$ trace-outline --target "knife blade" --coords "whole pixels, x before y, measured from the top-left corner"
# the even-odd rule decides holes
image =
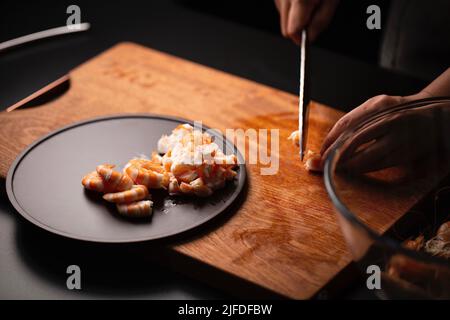
[[[300,159],[303,160],[304,155],[306,147],[308,128],[310,95],[309,92],[309,78],[308,57],[309,51],[308,46],[307,31],[305,28],[302,32],[300,51],[300,70],[299,93],[299,126]]]

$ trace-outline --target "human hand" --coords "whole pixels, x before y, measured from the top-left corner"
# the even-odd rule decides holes
[[[306,27],[308,27],[308,35],[310,40],[313,41],[330,23],[340,0],[275,0],[275,3],[280,15],[280,19],[281,31],[284,37],[291,38],[299,46],[301,39],[301,31]]]
[[[383,118],[358,132],[355,136],[351,137],[344,153],[341,158],[342,164],[356,172],[365,172],[372,171],[398,164],[403,159],[411,160],[435,146],[431,143],[436,140],[430,135],[435,132],[433,127],[437,121],[433,118],[435,110],[429,107],[402,111]],[[325,139],[321,151],[323,162],[335,145],[337,140],[341,134],[368,119],[373,115],[390,109],[402,103],[427,97],[426,92],[404,97],[383,95],[375,96],[342,117],[334,126]]]
[[[420,159],[427,155],[429,156],[436,155],[436,150],[438,150],[440,141],[439,137],[443,134],[437,126],[439,119],[438,107],[429,106],[419,107],[419,108],[397,111],[389,115],[384,116],[380,119],[362,128],[353,136],[349,137],[346,145],[340,158],[340,167],[355,173],[362,173],[376,171],[393,166],[404,165]],[[448,105],[447,108],[441,110],[446,110],[448,114]]]
[[[352,138],[351,145],[345,155],[341,155],[343,160],[348,159],[347,166],[353,165],[355,170],[369,172],[389,166],[402,158],[411,160],[418,156],[436,147],[436,143],[441,143],[446,153],[450,152],[450,105],[448,102],[443,104],[436,104],[404,111],[373,125],[358,133],[358,135]],[[382,95],[376,96],[368,100],[361,105],[345,115],[336,123],[325,139],[321,150],[322,164],[326,158],[341,134],[350,129],[355,127],[366,119],[377,113],[385,111],[400,104],[415,100],[439,96],[450,96],[450,67],[437,78],[417,94],[403,97]],[[390,156],[381,159],[381,152]],[[437,129],[436,125],[441,125]],[[410,150],[406,146],[410,146]]]
[[[326,158],[336,142],[337,138],[344,132],[351,128],[355,127],[359,123],[372,115],[390,108],[401,103],[406,102],[408,98],[397,96],[379,95],[369,99],[359,106],[346,114],[338,120],[328,134],[324,141],[321,149],[322,159]]]

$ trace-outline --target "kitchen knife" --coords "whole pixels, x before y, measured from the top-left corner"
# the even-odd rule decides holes
[[[305,151],[307,139],[310,97],[309,78],[308,56],[309,52],[308,45],[307,32],[305,28],[302,32],[300,51],[300,71],[299,94],[299,128],[300,158],[302,161]]]

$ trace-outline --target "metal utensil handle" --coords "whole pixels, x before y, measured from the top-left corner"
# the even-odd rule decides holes
[[[74,24],[69,26],[65,26],[53,28],[23,36],[13,39],[0,43],[0,52],[11,48],[17,46],[27,43],[42,39],[56,36],[60,35],[73,33],[85,31],[90,28],[90,23],[82,23],[80,24]]]

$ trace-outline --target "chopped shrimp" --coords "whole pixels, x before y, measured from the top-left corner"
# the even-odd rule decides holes
[[[169,185],[169,194],[193,194],[199,196],[209,196],[214,190],[224,187],[226,180],[231,180],[236,176],[236,172],[232,169],[237,165],[237,158],[234,154],[226,155],[213,140],[210,135],[199,130],[195,130],[191,125],[183,125],[174,129],[171,135],[162,137],[158,143],[158,148],[159,152],[164,153],[161,160],[164,169],[172,175]]]
[[[323,165],[322,163],[320,154],[314,152],[310,150],[308,150],[305,156],[305,160],[304,165],[307,171],[312,172],[323,172]],[[300,140],[300,135],[298,130],[293,132],[292,132],[288,139],[292,141],[294,145],[299,146]]]
[[[169,186],[168,187],[168,191],[170,195],[176,195],[181,193],[180,186],[177,179],[172,175],[170,178]]]
[[[288,140],[292,140],[293,144],[297,145],[298,147],[299,145],[300,135],[298,130],[297,130],[293,132],[292,132],[288,138]]]
[[[115,203],[128,203],[146,199],[148,199],[149,195],[149,193],[147,187],[143,185],[133,185],[132,189],[120,192],[112,193],[108,193],[103,196],[103,198],[107,201]]]
[[[310,150],[306,153],[305,162],[305,167],[308,171],[313,172],[323,172],[323,167],[320,154],[318,153],[313,152]]]
[[[183,181],[180,185],[180,189],[182,193],[187,194],[195,195],[201,197],[205,197],[209,196],[214,192],[211,188],[204,184],[202,178],[199,178],[195,180],[188,184],[184,182]]]

